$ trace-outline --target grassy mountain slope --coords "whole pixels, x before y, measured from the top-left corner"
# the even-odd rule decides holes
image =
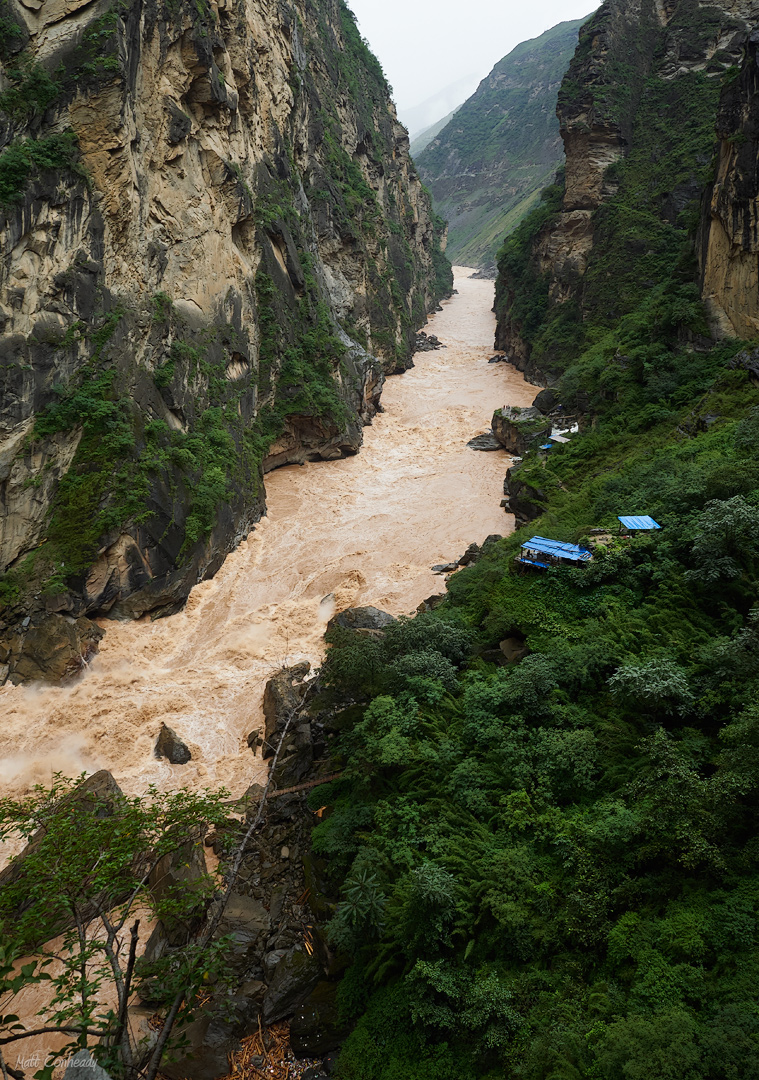
[[[458,106],[442,119],[433,124],[419,134],[412,140],[410,148],[412,157],[418,157],[431,141],[437,137],[453,118],[462,106]]]
[[[540,190],[548,183],[562,156],[560,134],[555,115],[557,92],[577,43],[577,34],[582,21],[562,23],[536,39],[521,44],[497,64],[472,97],[459,110],[444,130],[416,157],[421,176],[434,195],[437,211],[450,222],[448,251],[453,263],[478,266],[493,265],[502,239],[535,204]]]

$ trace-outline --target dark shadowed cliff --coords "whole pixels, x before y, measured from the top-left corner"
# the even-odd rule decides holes
[[[536,212],[506,244],[500,258],[498,343],[521,367],[554,380],[602,328],[610,328],[650,299],[651,289],[695,288],[700,276],[694,255],[702,202],[713,179],[718,124],[737,128],[722,134],[720,174],[714,196],[712,220],[731,218],[729,174],[748,135],[738,130],[741,108],[747,107],[752,93],[741,95],[736,86],[752,29],[752,4],[736,2],[712,3],[617,0],[605,3],[581,31],[580,44],[560,91],[558,110],[567,166]],[[749,233],[740,225],[734,232],[734,250],[715,226],[701,242],[712,336],[725,333],[725,305],[748,311],[757,305],[745,289],[730,300],[724,295],[742,278],[740,248],[750,251]],[[745,334],[749,323],[738,317],[732,331]]]

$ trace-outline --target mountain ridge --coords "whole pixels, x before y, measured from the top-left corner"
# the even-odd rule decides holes
[[[476,266],[495,266],[495,254],[505,236],[534,205],[560,163],[562,154],[559,126],[555,113],[558,91],[577,42],[577,35],[583,19],[559,24],[537,38],[521,43],[498,63],[443,130],[415,157],[421,176],[433,195],[437,211],[449,222],[449,252],[453,261]]]

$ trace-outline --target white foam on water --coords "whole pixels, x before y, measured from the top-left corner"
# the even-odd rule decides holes
[[[494,331],[493,282],[469,280],[470,271],[458,269],[455,295],[430,321],[428,329],[449,346],[444,350],[417,355],[413,370],[387,381],[382,399],[384,410],[365,431],[365,445],[355,458],[281,469],[266,476],[268,515],[228,558],[214,580],[196,586],[184,611],[169,619],[131,623],[102,622],[107,632],[99,654],[79,682],[65,688],[1,688],[0,693],[0,792],[16,794],[59,771],[69,775],[109,768],[126,793],[142,793],[151,782],[162,788],[224,784],[235,796],[263,778],[266,768],[247,746],[246,735],[262,723],[262,689],[276,667],[308,660],[317,665],[323,654],[325,625],[335,612],[354,605],[374,605],[395,615],[414,612],[422,600],[444,587],[430,567],[457,559],[470,543],[513,530],[513,519],[500,509],[508,455],[470,451],[466,443],[488,427],[494,410],[506,404],[530,405],[537,390],[508,364],[488,365]],[[173,728],[192,750],[193,760],[183,767],[156,760],[152,751],[162,722]]]

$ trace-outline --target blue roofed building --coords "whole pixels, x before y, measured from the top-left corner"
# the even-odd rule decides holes
[[[652,531],[661,529],[661,527],[651,516],[636,516],[624,517],[620,516],[618,519],[623,527],[629,531]]]
[[[579,546],[547,538],[537,536],[522,545],[522,552],[515,560],[523,566],[540,569],[547,569],[552,566],[571,565],[582,565],[592,560],[592,552]]]

